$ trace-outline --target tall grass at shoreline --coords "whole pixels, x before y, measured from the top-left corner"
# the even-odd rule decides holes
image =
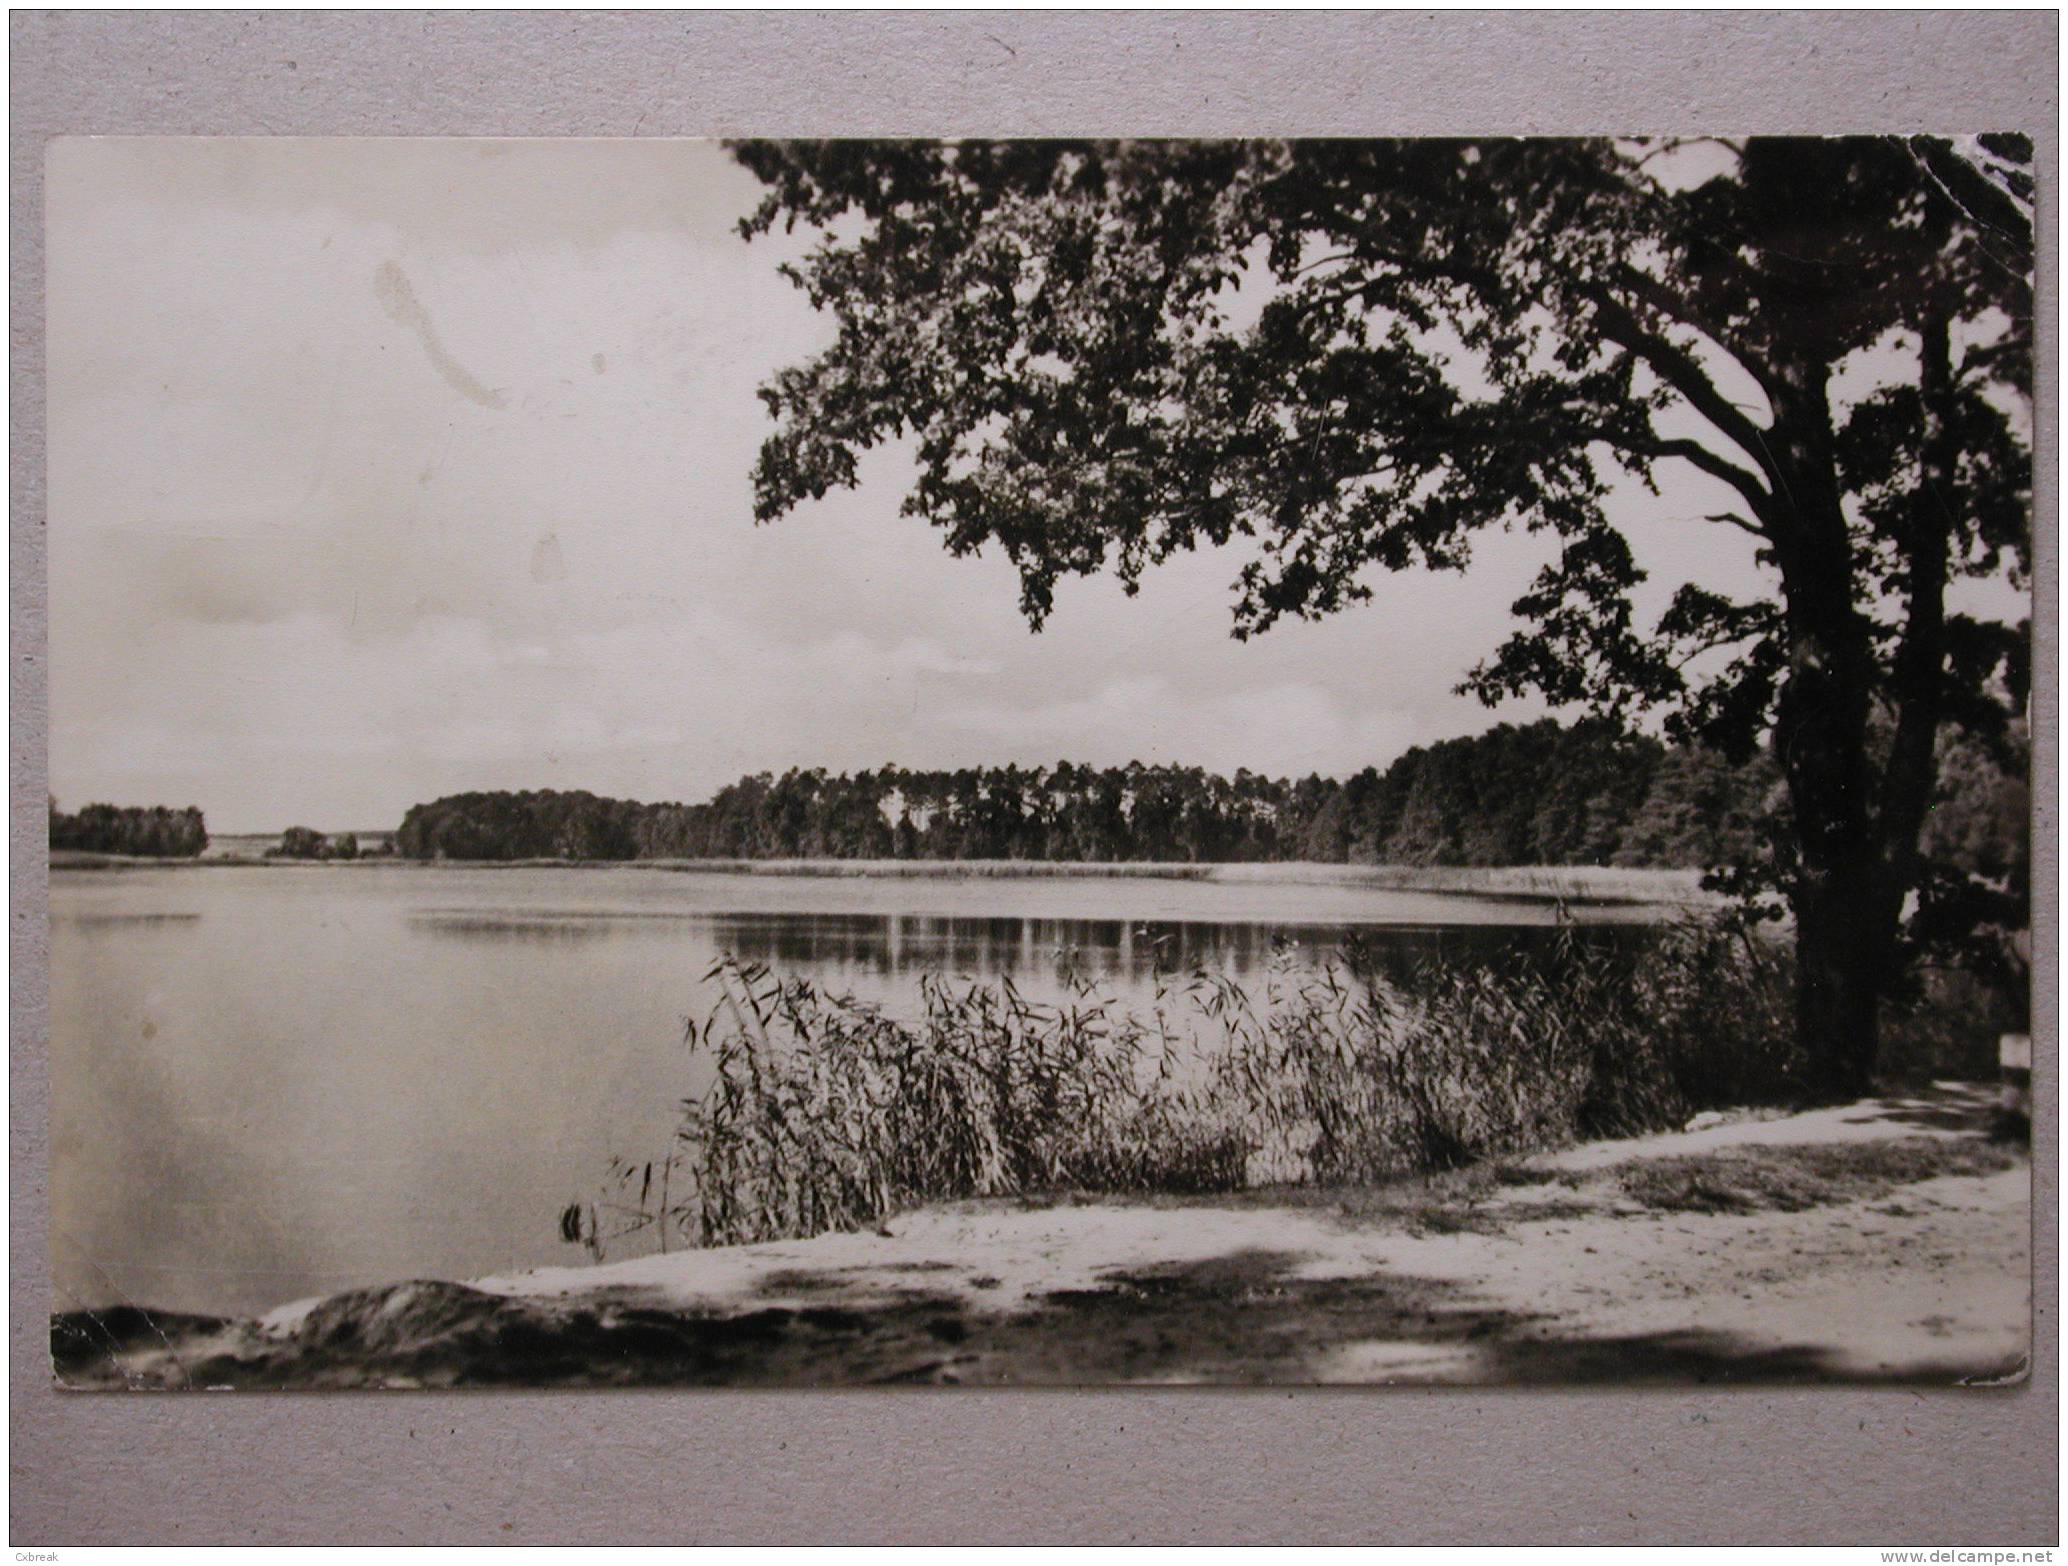
[[[1568,927],[1541,960],[1497,969],[1434,961],[1382,979],[1356,943],[1319,968],[1281,959],[1252,987],[1211,971],[1159,975],[1151,1003],[1134,1010],[1090,982],[1072,982],[1059,1003],[1034,1003],[1011,984],[923,978],[913,1019],[726,957],[706,975],[718,998],[687,1038],[711,1065],[710,1087],[689,1102],[669,1152],[655,1161],[618,1163],[612,1200],[569,1207],[561,1232],[591,1248],[646,1231],[662,1246],[748,1243],[876,1226],[896,1211],[931,1202],[1056,1191],[1210,1193],[1275,1183],[1375,1181],[1574,1141],[1675,1127],[1700,1107],[1786,1099],[1803,1077],[1793,1037],[1786,950],[1730,919],[1687,916],[1638,949],[1589,945]]]

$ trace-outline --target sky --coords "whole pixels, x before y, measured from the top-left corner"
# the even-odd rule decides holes
[[[769,426],[756,385],[830,340],[830,327],[774,269],[795,241],[745,243],[734,228],[760,189],[715,143],[658,141],[310,140],[68,139],[53,144],[47,178],[51,789],[60,803],[200,805],[215,832],[392,828],[410,804],[466,789],[575,788],[644,800],[701,798],[743,773],[784,768],[1169,761],[1282,775],[1381,767],[1406,748],[1540,713],[1525,703],[1490,712],[1454,687],[1498,642],[1547,545],[1526,535],[1486,537],[1467,575],[1376,574],[1374,602],[1238,644],[1231,637],[1235,550],[1190,554],[1152,572],[1132,600],[1110,579],[1065,582],[1042,634],[1019,619],[1015,573],[996,553],[956,561],[926,523],[897,514],[911,466],[899,448],[871,454],[860,484],[766,527],[751,522],[749,469]],[[1740,535],[1693,520],[1725,507],[1712,482],[1688,473],[1654,497],[1632,487],[1614,505],[1662,595],[1690,573],[1727,590],[1754,581]]]

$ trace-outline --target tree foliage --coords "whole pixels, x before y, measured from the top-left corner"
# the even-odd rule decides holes
[[[585,791],[469,792],[410,807],[396,834],[396,853],[418,859],[508,860],[557,858],[589,860],[631,859],[636,851],[634,826],[645,807],[632,802],[599,797]]]
[[[1545,720],[1411,749],[1383,769],[1368,767],[1347,778],[1276,779],[1241,770],[1231,779],[1196,767],[1055,765],[923,770],[891,766],[849,774],[810,768],[746,776],[697,804],[643,804],[580,793],[463,794],[411,808],[397,839],[402,854],[419,858],[729,859],[784,858],[1167,862],[1286,861],[1439,865],[1605,865],[1703,868],[1740,861],[1752,852],[1777,799],[1778,773],[1763,756],[1735,765],[1711,749],[1669,746],[1592,722],[1569,727]],[[1964,755],[1934,822],[1950,863],[1992,873],[2021,852],[2022,779],[2003,774],[1979,751]]]
[[[101,803],[90,804],[75,814],[62,813],[53,799],[49,806],[49,845],[52,849],[83,851],[153,857],[196,857],[204,851],[208,840],[203,814],[198,808],[122,807]]]
[[[291,826],[284,831],[280,843],[267,851],[267,858],[320,861],[355,860],[361,855],[356,834],[347,832],[334,837],[307,826]]]
[[[821,237],[789,275],[838,330],[822,354],[779,373],[761,393],[777,422],[755,469],[756,514],[766,520],[856,480],[863,451],[902,439],[916,459],[905,511],[940,527],[952,552],[998,546],[1018,568],[1024,614],[1039,627],[1064,576],[1113,569],[1131,590],[1148,567],[1186,549],[1237,542],[1236,635],[1369,598],[1374,569],[1465,568],[1476,533],[1500,525],[1544,534],[1550,561],[1514,609],[1521,625],[1466,681],[1488,701],[1527,691],[1623,720],[1656,712],[1673,733],[1741,759],[1766,744],[1784,775],[1792,807],[1762,871],[1795,913],[1806,1032],[1818,1032],[1834,1085],[1857,1086],[1873,1065],[1876,1007],[1911,951],[1904,911],[1938,873],[1921,848],[1943,726],[2000,745],[2025,696],[2025,626],[1953,608],[1947,590],[1961,578],[2024,578],[2029,555],[2032,185],[2029,141],[2002,137],[1716,141],[1466,140],[1283,142],[741,143],[735,154],[769,189],[746,234],[803,224]],[[1707,484],[1703,528],[1748,543],[1771,590],[1741,601],[1691,577],[1647,620],[1632,597],[1645,572],[1612,514],[1617,491],[1659,491],[1673,473]]]

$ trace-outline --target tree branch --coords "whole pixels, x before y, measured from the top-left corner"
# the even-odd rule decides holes
[[[1742,496],[1762,525],[1757,527],[1732,513],[1711,516],[1708,520],[1731,521],[1760,536],[1770,537],[1775,511],[1772,492],[1763,485],[1757,475],[1733,463],[1694,439],[1657,439],[1632,449],[1636,454],[1657,458],[1678,458],[1729,485]]]
[[[1720,432],[1756,463],[1769,482],[1777,480],[1760,428],[1735,405],[1726,399],[1691,354],[1642,322],[1628,306],[1599,284],[1583,284],[1579,292],[1595,306],[1597,323],[1605,337],[1638,356]]]
[[[1697,320],[1694,306],[1664,281],[1624,261],[1616,269],[1620,284],[1666,319],[1678,322],[1700,332],[1729,354],[1736,363],[1755,379],[1770,399],[1775,391],[1775,382],[1767,368],[1724,333],[1712,325]],[[1742,272],[1733,259],[1733,271]]]
[[[1757,538],[1765,539],[1766,535],[1763,529],[1738,513],[1732,512],[1706,514],[1702,520],[1731,525]]]

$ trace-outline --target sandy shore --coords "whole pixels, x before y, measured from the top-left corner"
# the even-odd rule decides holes
[[[1579,1147],[1520,1162],[1371,1190],[1279,1190],[1218,1199],[989,1201],[903,1213],[880,1230],[458,1282],[417,1281],[287,1305],[252,1322],[168,1316],[131,1308],[57,1318],[53,1340],[60,1380],[74,1386],[147,1387],[653,1383],[748,1384],[1178,1382],[1902,1381],[1991,1383],[2023,1375],[2030,1335],[2029,1161],[1987,1138],[1989,1093],[1946,1083],[1922,1094],[1774,1118],[1716,1117],[1679,1134]]]

